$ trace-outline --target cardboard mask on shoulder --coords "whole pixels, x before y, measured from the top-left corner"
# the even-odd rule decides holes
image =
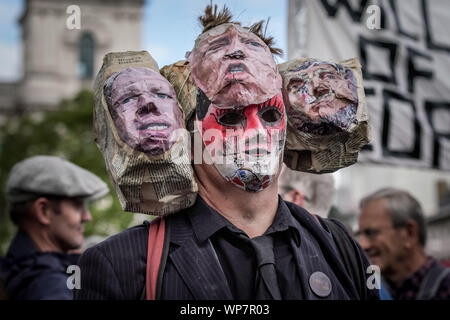
[[[301,58],[288,61],[278,66],[283,79],[283,94],[286,107],[288,121],[284,160],[285,164],[291,169],[300,171],[317,173],[332,172],[355,163],[361,148],[369,142],[370,138],[367,109],[362,81],[361,66],[356,58],[337,63],[306,58]]]
[[[179,211],[192,205],[195,201],[198,189],[190,162],[189,137],[184,129],[184,115],[178,104],[172,85],[159,74],[158,66],[147,51],[108,53],[104,58],[102,67],[98,74],[94,85],[95,95],[94,130],[96,143],[103,155],[108,172],[123,209],[127,211],[157,215],[164,215]]]

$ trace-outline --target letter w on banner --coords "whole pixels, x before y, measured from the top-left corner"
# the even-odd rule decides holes
[[[358,56],[363,67],[363,75],[372,132],[372,141],[361,153],[358,161],[382,163],[446,170],[450,169],[450,0],[414,0],[406,1],[382,0],[289,0],[288,34],[289,44],[289,59],[305,57],[339,61]]]

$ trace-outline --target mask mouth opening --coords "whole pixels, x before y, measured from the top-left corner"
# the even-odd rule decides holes
[[[247,149],[243,152],[247,155],[251,157],[259,157],[270,156],[271,154],[272,153],[265,148],[254,147],[256,148]]]
[[[142,131],[146,130],[159,131],[164,130],[170,128],[170,125],[166,123],[160,122],[156,123],[150,123],[144,124],[138,127],[138,130]]]
[[[228,72],[232,74],[239,73],[247,71],[247,67],[243,64],[241,63],[237,63],[239,64],[230,64],[227,70]]]

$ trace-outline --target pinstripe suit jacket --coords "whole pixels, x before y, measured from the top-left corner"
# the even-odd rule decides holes
[[[167,256],[163,276],[158,282],[157,297],[161,299],[197,299],[201,300],[212,299],[233,299],[226,278],[211,242],[208,240],[201,242],[195,237],[189,216],[193,210],[207,210],[205,202],[201,199],[192,207],[166,217],[166,236],[170,237],[170,244]],[[81,279],[81,289],[75,291],[74,295],[75,299],[141,299],[145,297],[145,283],[148,233],[148,227],[144,224],[124,231],[87,250],[80,259]],[[306,299],[318,299],[309,286],[308,281],[309,275],[316,271],[321,271],[328,275],[333,289],[328,299],[359,299],[359,294],[351,275],[346,270],[338,254],[331,235],[305,210],[295,205],[285,202],[280,198],[280,206],[292,213],[301,229],[301,245],[293,246],[299,272],[304,281],[302,296]],[[369,264],[361,250],[364,261],[364,272]]]

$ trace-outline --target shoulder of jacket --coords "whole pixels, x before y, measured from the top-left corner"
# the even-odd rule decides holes
[[[120,232],[120,233],[111,236],[103,241],[100,242],[87,249],[83,254],[84,255],[94,251],[107,252],[114,252],[124,247],[138,247],[141,245],[147,245],[148,235],[148,228],[145,224],[141,224]]]

